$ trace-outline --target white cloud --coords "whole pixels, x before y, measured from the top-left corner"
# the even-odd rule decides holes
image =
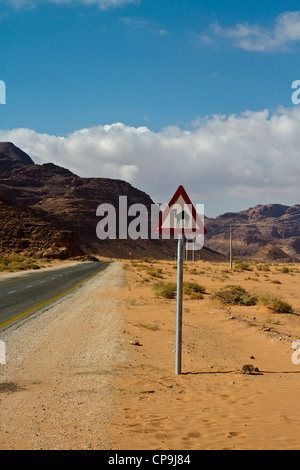
[[[178,127],[169,127],[157,133],[153,132],[146,127],[135,128],[119,123],[79,130],[65,137],[43,134],[27,129],[0,130],[0,141],[11,141],[29,154],[36,163],[52,162],[69,169],[81,176],[92,177],[106,177],[126,180],[149,194],[158,202],[167,202],[179,185],[183,184],[193,197],[196,203],[208,203],[233,198],[244,201],[243,208],[247,208],[250,200],[260,204],[267,199],[271,202],[294,203],[299,202],[300,163],[299,151],[300,106],[289,109],[281,109],[271,116],[267,110],[260,112],[247,111],[241,115],[219,116],[195,120],[195,128],[191,131],[182,130]]]
[[[134,3],[139,3],[141,0],[0,0],[0,3],[9,4],[16,8],[27,7],[36,7],[39,3],[46,2],[60,5],[67,4],[73,4],[94,5],[104,10],[108,9],[113,8],[121,7],[127,4]]]
[[[240,23],[231,28],[225,28],[216,23],[210,26],[209,30],[204,33],[198,35],[194,35],[193,42],[194,46],[201,47],[207,45],[212,46],[218,44],[220,40],[228,39],[234,46],[244,50],[253,51],[271,52],[276,51],[284,51],[288,50],[289,46],[294,43],[300,41],[300,11],[292,11],[280,14],[276,19],[272,28],[267,28],[258,24],[253,25],[246,23]]]

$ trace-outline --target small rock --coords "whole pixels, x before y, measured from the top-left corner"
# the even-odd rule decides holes
[[[247,364],[243,366],[240,371],[242,374],[255,375],[253,374],[258,373],[260,372],[258,368],[256,368],[251,364]]]
[[[137,340],[131,340],[129,343],[132,345],[138,346],[142,346],[142,344]]]

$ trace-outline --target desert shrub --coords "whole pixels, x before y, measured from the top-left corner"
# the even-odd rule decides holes
[[[206,290],[204,286],[199,285],[198,283],[192,282],[184,282],[183,285],[183,293],[187,295],[197,294],[201,294],[205,293]]]
[[[152,263],[154,262],[153,258],[143,257],[145,258],[143,258],[139,261],[146,263]]]
[[[169,299],[175,299],[177,292],[177,282],[165,282],[161,281],[161,282],[155,284],[153,287],[158,297],[163,297]],[[183,282],[183,293],[190,296],[190,299],[195,300],[199,300],[203,299],[203,293],[205,292],[205,288],[196,283],[190,282]]]
[[[177,288],[177,284],[174,282],[165,282],[161,281],[161,282],[154,284],[153,289],[155,290],[157,298],[158,297],[162,297],[168,299],[174,299],[176,296]]]
[[[258,266],[257,264],[257,269],[260,271],[264,271],[269,272],[270,270],[270,265],[268,264],[259,264]]]
[[[246,292],[245,288],[241,287],[243,286],[237,285],[226,285],[224,288],[224,290],[232,290],[242,292]]]
[[[235,269],[236,269],[244,271],[246,270],[247,271],[251,271],[253,270],[249,263],[244,262],[240,260],[236,262],[235,263]]]
[[[270,294],[263,294],[259,296],[258,300],[260,304],[266,306],[271,309],[274,313],[293,313],[294,311],[293,307],[287,302],[281,298],[277,296]]]
[[[239,286],[226,286],[228,287],[214,293],[213,298],[220,300],[224,304],[237,305],[248,306],[252,306],[257,304],[257,296],[250,294],[243,289]]]
[[[283,267],[282,269],[282,273],[285,273],[286,274],[290,272],[290,269],[287,267]]]
[[[162,272],[163,274],[163,272],[161,268],[158,268],[156,269],[152,267],[147,267],[145,270],[147,274],[153,277],[158,278],[163,278]]]
[[[20,262],[20,263],[24,262],[25,258],[18,254],[13,254],[7,257],[7,261],[9,264],[15,262]]]
[[[192,274],[196,275],[198,273],[196,268],[191,268],[189,272],[191,273],[189,274],[191,274],[194,275]]]
[[[198,292],[192,292],[190,295],[190,299],[193,300],[200,300],[204,299],[204,295],[202,293]]]
[[[0,271],[6,271],[11,272],[22,271],[32,269],[40,269],[39,265],[37,265],[34,259],[26,258],[25,258],[18,254],[14,254],[7,257],[1,257],[0,260]]]

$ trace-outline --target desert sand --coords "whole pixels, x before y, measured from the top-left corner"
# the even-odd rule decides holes
[[[171,300],[156,296],[153,286],[157,281],[176,281],[176,262],[115,262],[107,270],[55,305],[0,334],[0,339],[6,341],[9,353],[7,365],[0,367],[0,404],[1,408],[0,449],[86,449],[115,450],[208,450],[300,449],[300,407],[297,400],[300,383],[300,366],[292,363],[292,342],[300,337],[300,265],[289,266],[289,273],[282,273],[282,265],[272,265],[269,271],[261,271],[253,263],[251,271],[230,271],[227,265],[201,261],[185,263],[184,280],[200,283],[207,290],[202,301],[184,297],[183,330],[183,374],[175,375],[176,298]],[[243,286],[250,293],[273,293],[287,300],[294,308],[294,314],[278,314],[263,306],[227,306],[212,298],[212,293],[228,284]],[[239,369],[245,364],[252,364],[261,371],[254,375],[242,375]]]
[[[159,280],[146,275],[141,263],[126,263],[126,285],[120,296],[126,302],[124,334],[130,355],[130,363],[122,366],[125,374],[116,380],[121,398],[119,413],[113,424],[114,449],[171,449],[175,450],[220,449],[300,449],[300,407],[297,400],[300,383],[300,366],[292,363],[292,341],[300,337],[300,312],[299,271],[296,264],[292,273],[281,273],[282,265],[272,265],[269,272],[260,271],[253,265],[253,271],[230,272],[227,265],[201,262],[185,264],[184,280],[198,282],[207,289],[203,300],[184,299],[183,328],[183,375],[175,376],[175,358],[176,300],[157,299],[151,286]],[[284,298],[294,306],[295,314],[274,314],[266,307],[227,307],[210,298],[212,293],[228,284],[239,284],[254,293],[271,292]],[[153,264],[154,269],[161,268],[164,281],[176,281],[175,263],[158,263]],[[252,364],[262,372],[256,375],[242,375],[239,371],[244,364]],[[132,340],[138,341],[141,346],[131,345]]]

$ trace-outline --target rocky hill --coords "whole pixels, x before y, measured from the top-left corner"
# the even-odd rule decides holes
[[[83,251],[88,254],[107,257],[128,258],[131,251],[134,258],[149,257],[160,259],[174,259],[176,251],[176,242],[163,240],[108,240],[100,241],[96,235],[96,226],[100,219],[96,216],[97,207],[101,204],[108,203],[117,208],[117,221],[119,216],[118,210],[119,196],[128,196],[128,206],[135,204],[142,204],[146,206],[150,215],[153,202],[147,194],[133,187],[127,182],[103,178],[82,178],[63,168],[51,163],[42,165],[35,165],[30,157],[10,143],[2,143],[0,147],[0,194],[4,195],[20,205],[27,207],[51,217],[51,221],[59,230],[72,232],[78,234],[78,242]],[[224,256],[209,249],[202,249],[200,258],[211,260],[223,260]]]
[[[0,196],[0,218],[1,222],[0,231],[0,256],[7,256],[16,253],[21,254],[26,257],[31,257],[33,256],[43,258],[65,259],[81,257],[85,255],[83,251],[78,244],[76,234],[72,232],[64,230],[58,230],[51,222],[46,219],[46,215],[43,217],[31,209],[22,207],[7,198]]]
[[[287,261],[286,256],[295,259],[300,259],[300,205],[298,204],[292,207],[278,204],[269,204],[267,205],[259,205],[244,211],[236,213],[227,213],[214,219],[206,219],[205,224],[208,231],[206,238],[206,246],[225,254],[228,255],[229,251],[230,224],[233,228],[233,252],[235,257],[258,259],[259,261],[263,255],[266,260],[273,261]],[[259,251],[267,245],[271,245],[273,249],[266,250],[263,252]]]
[[[252,256],[252,259],[256,261],[267,262],[271,260],[273,261],[277,261],[281,262],[290,263],[294,261],[294,259],[289,256],[279,248],[274,246],[270,244],[267,244],[267,245],[263,247],[256,253]]]

